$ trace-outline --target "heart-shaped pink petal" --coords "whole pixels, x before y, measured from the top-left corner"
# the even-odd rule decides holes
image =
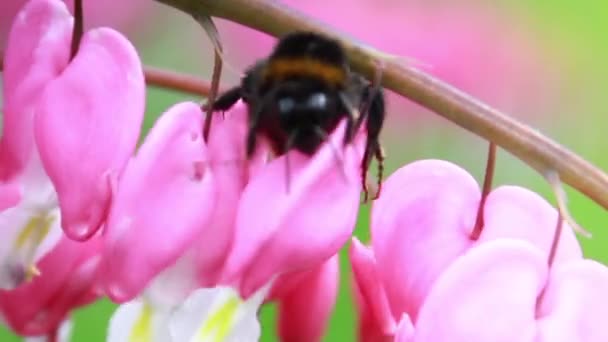
[[[144,141],[137,154],[128,164],[118,185],[104,234],[105,241],[100,281],[110,297],[119,303],[136,297],[158,273],[172,264],[199,239],[209,221],[214,201],[214,190],[213,178],[207,164],[207,150],[201,134],[202,114],[198,105],[191,102],[176,104],[160,117]]]
[[[62,226],[69,237],[84,240],[94,234],[104,221],[110,201],[110,177],[119,175],[133,152],[137,143],[144,112],[145,86],[141,64],[134,48],[128,40],[116,31],[104,27],[87,32],[82,39],[78,53],[61,75],[48,84],[37,107],[35,125],[35,136],[43,164],[57,191],[62,215]]]

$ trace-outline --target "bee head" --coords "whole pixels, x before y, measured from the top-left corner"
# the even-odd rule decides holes
[[[306,154],[310,154],[314,153],[320,144],[326,139],[327,133],[333,131],[339,120],[338,112],[339,105],[337,95],[330,90],[320,87],[314,87],[304,90],[301,83],[295,83],[291,84],[285,84],[276,96],[275,109],[278,116],[281,128],[286,134],[293,147]]]

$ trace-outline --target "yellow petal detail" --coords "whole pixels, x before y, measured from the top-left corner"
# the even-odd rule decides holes
[[[242,302],[238,297],[232,296],[214,312],[207,319],[197,333],[194,340],[196,342],[223,342],[230,332],[233,325],[238,307]]]
[[[144,302],[139,316],[136,321],[133,327],[129,336],[129,342],[152,342],[152,318],[153,310],[150,305]]]

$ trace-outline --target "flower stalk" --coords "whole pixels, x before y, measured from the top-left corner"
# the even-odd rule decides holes
[[[70,59],[73,59],[77,52],[80,44],[81,39],[84,33],[84,26],[83,3],[82,5],[83,0],[75,0],[74,5],[74,24],[73,28],[71,45],[70,50]]]
[[[563,181],[577,189],[603,207],[608,209],[608,175],[581,157],[530,127],[495,109],[442,81],[430,75],[404,63],[398,58],[361,44],[318,21],[279,2],[268,0],[224,0],[220,1],[200,0],[155,0],[181,10],[192,16],[209,16],[223,18],[264,32],[274,36],[280,36],[296,29],[316,31],[337,39],[342,43],[354,68],[371,78],[378,63],[384,63],[383,86],[417,103],[481,137],[492,142],[508,151],[532,167],[544,176],[555,171]]]
[[[492,189],[492,185],[494,174],[496,162],[496,144],[490,141],[488,151],[486,167],[480,202],[478,208],[475,225],[471,234],[470,238],[474,241],[478,239],[483,229],[484,223],[484,210],[486,201],[488,196]]]

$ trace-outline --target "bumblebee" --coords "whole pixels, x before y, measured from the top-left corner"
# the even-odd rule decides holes
[[[378,139],[383,124],[385,113],[384,97],[380,87],[367,80],[361,75],[351,70],[344,50],[338,42],[312,32],[296,32],[287,35],[280,40],[268,58],[259,61],[247,70],[240,84],[220,95],[212,105],[212,111],[226,111],[240,99],[248,105],[249,118],[246,145],[247,157],[252,158],[259,137],[267,138],[275,155],[282,155],[293,149],[311,156],[335,129],[341,120],[347,118],[347,127],[344,138],[344,144],[350,143],[355,133],[362,124],[366,124],[367,136],[365,151],[361,164],[363,186],[366,200],[368,195],[366,175],[373,156],[378,160],[378,190],[375,197],[379,194],[383,169],[384,156]]]

